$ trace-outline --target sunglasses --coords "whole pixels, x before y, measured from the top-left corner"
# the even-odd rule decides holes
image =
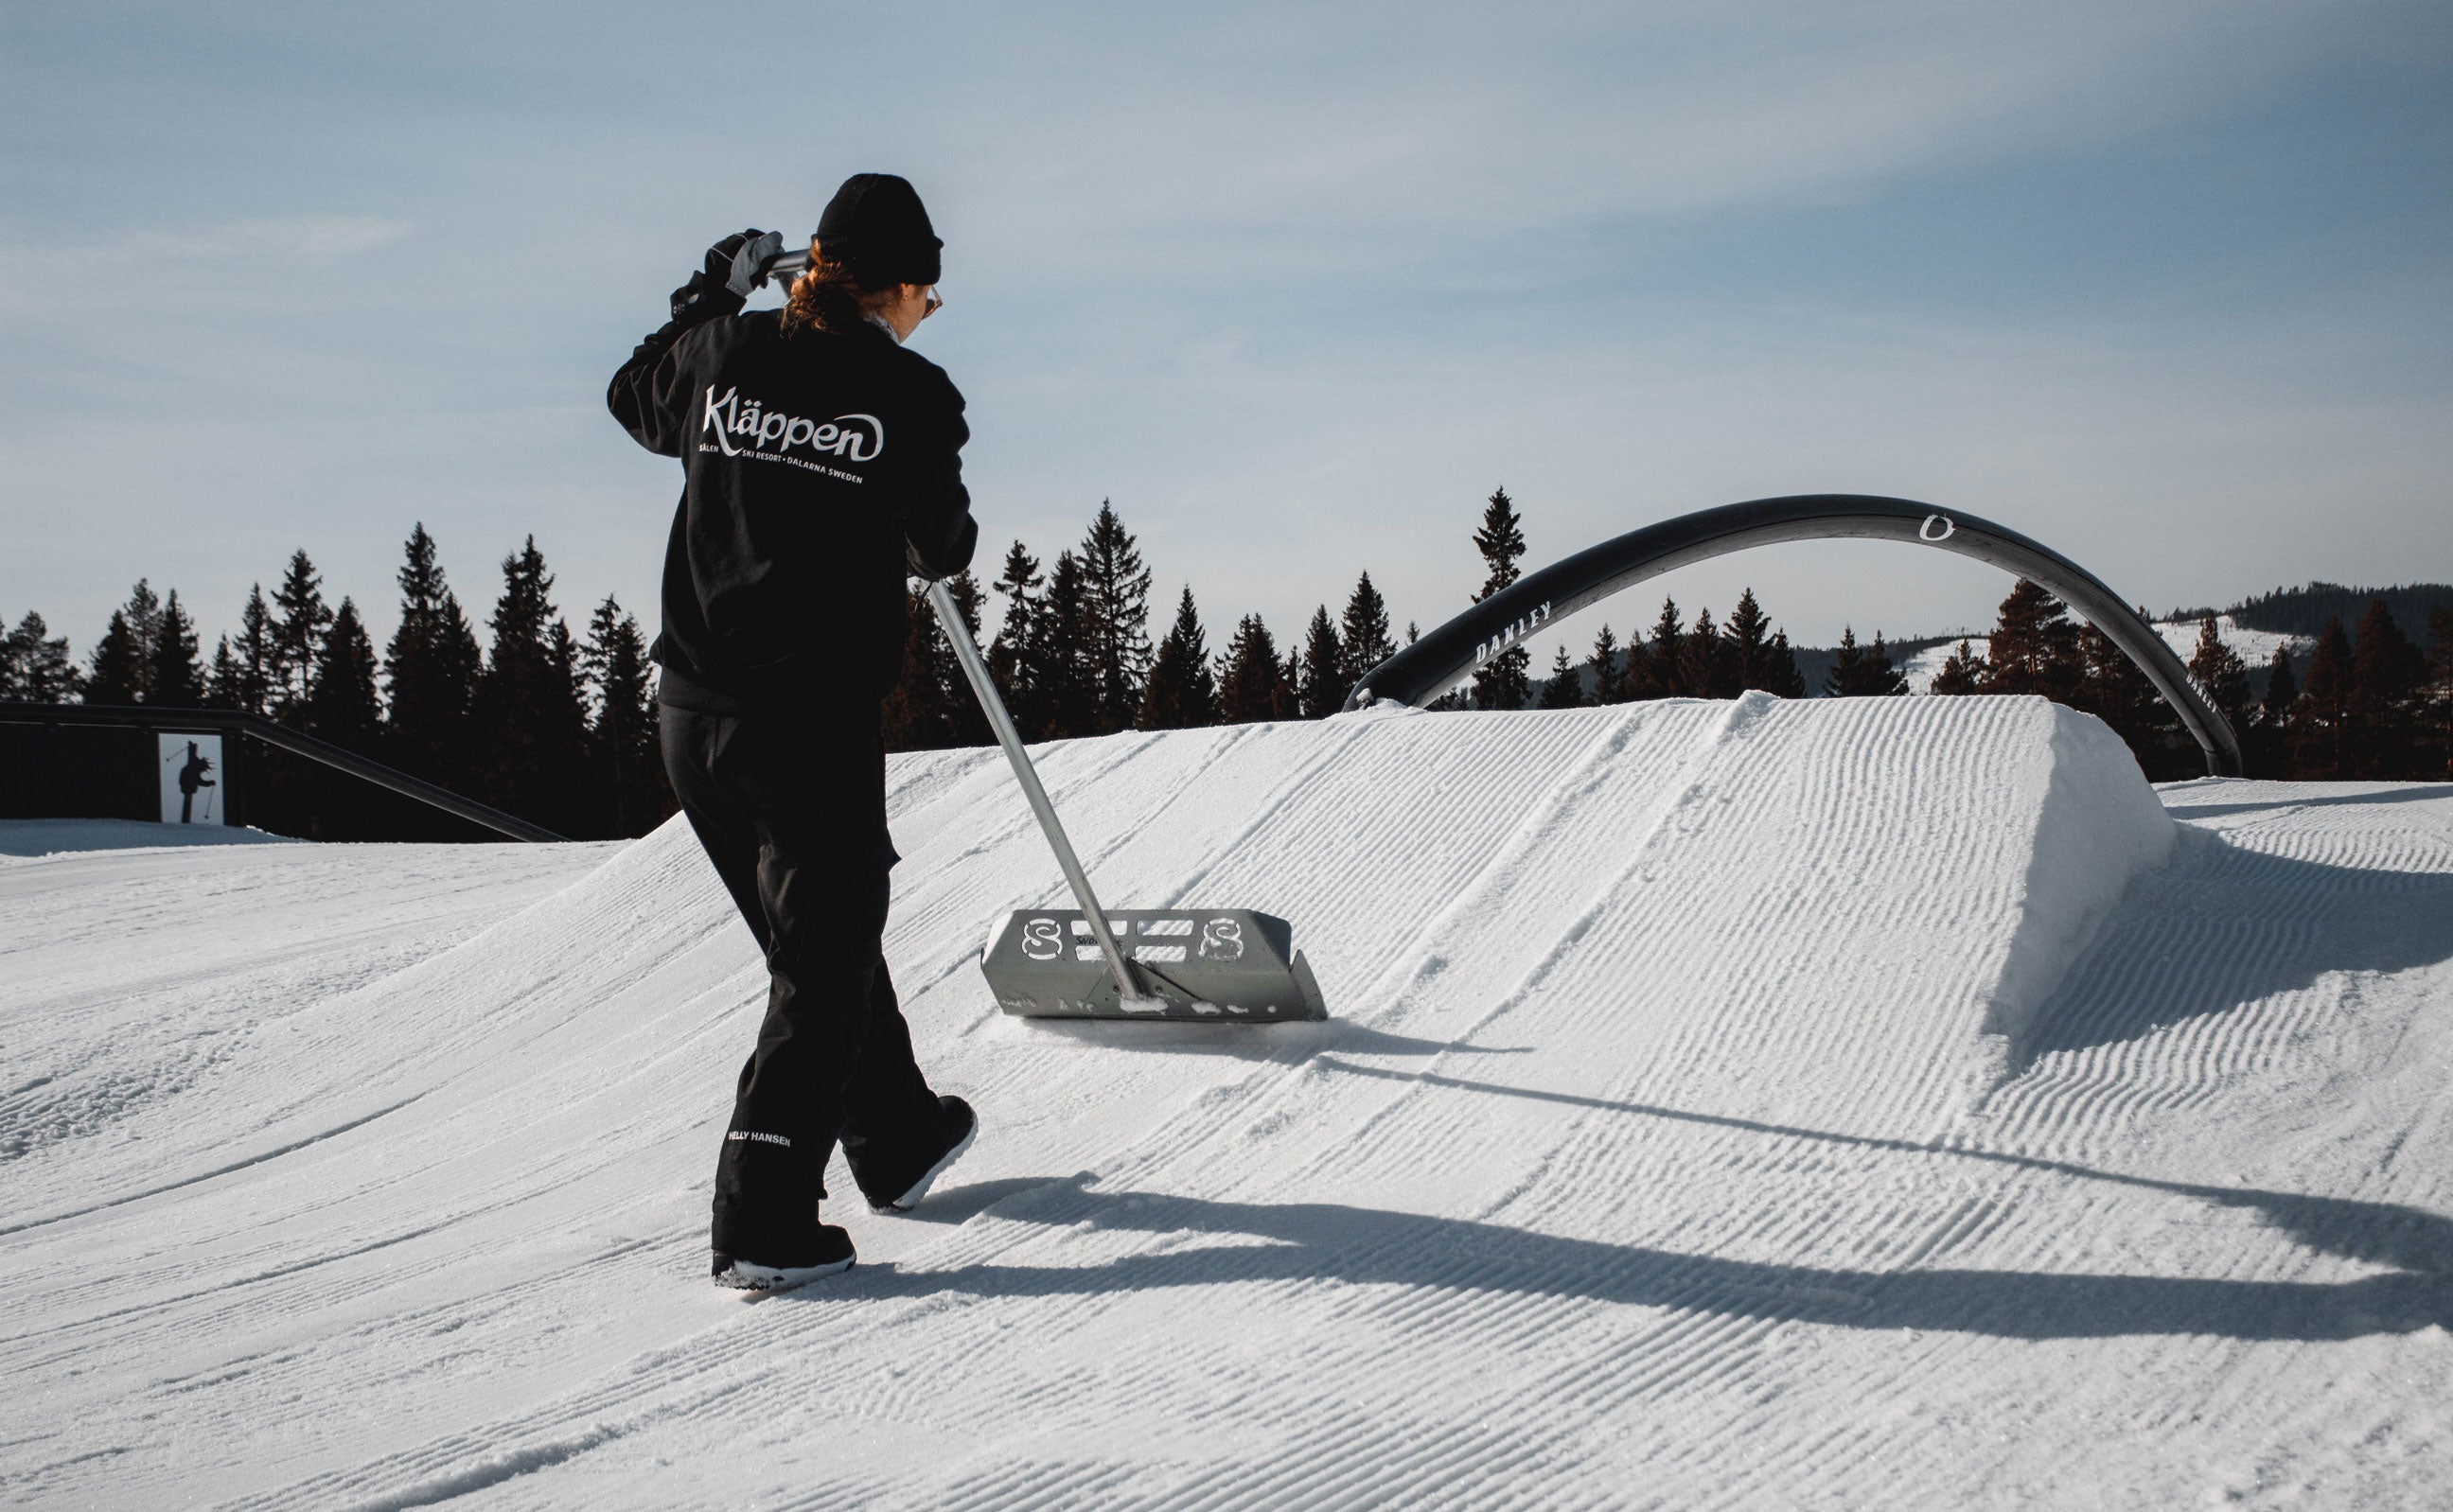
[[[944,308],[945,300],[933,284],[926,295],[922,316],[923,320]]]

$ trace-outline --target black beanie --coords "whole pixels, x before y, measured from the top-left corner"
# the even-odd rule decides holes
[[[875,288],[897,284],[931,285],[940,281],[942,240],[937,237],[915,189],[902,176],[881,173],[858,173],[847,179],[825,209],[815,233],[825,258],[845,265],[863,287]]]

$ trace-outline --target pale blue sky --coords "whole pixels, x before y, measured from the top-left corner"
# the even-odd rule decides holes
[[[1675,4],[1542,8],[759,7],[718,12],[630,4],[160,7],[85,1],[0,11],[0,612],[38,608],[84,652],[137,575],[178,587],[211,636],[299,545],[389,632],[401,538],[422,518],[471,608],[491,605],[500,557],[535,532],[574,622],[609,590],[648,622],[679,468],[635,449],[602,412],[602,386],[709,239],[751,224],[804,235],[845,173],[887,169],[916,181],[947,239],[946,310],[917,341],[968,394],[976,438],[967,456],[988,562],[1015,535],[1050,553],[1108,496],[1142,537],[1167,607],[1188,578],[1216,638],[1255,608],[1284,636],[1368,567],[1404,621],[1438,622],[1478,583],[1467,535],[1494,484],[1518,497],[1536,564],[1681,510],[1766,494],[1834,489],[1907,495],[2000,520],[2059,547],[2157,610],[2302,581],[2452,579],[2453,10],[2427,3]],[[1720,611],[1746,581],[1801,641],[1983,622],[2006,584],[1940,554],[1856,545],[1763,551],[1679,574],[1667,588]],[[1599,611],[1620,625],[1649,620],[1659,592]]]

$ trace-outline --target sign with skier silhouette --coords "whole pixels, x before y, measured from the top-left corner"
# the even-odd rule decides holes
[[[220,783],[223,752],[222,737],[217,734],[166,733],[159,735],[161,822],[168,824],[220,824],[225,823]]]

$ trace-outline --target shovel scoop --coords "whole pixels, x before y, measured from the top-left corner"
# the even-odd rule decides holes
[[[1080,907],[1014,910],[1001,921],[982,950],[982,970],[1003,1011],[1016,1016],[1227,1023],[1314,1021],[1328,1017],[1316,981],[1305,957],[1291,946],[1291,926],[1282,918],[1245,909],[1104,909],[1096,899],[965,622],[943,582],[932,582],[927,594]]]
[[[1108,932],[1142,995],[1128,996],[1082,910],[1043,909],[1012,911],[1002,920],[983,952],[982,968],[1003,1010],[1018,1016],[1267,1022],[1322,1020],[1327,1015],[1307,960],[1291,946],[1291,927],[1284,919],[1248,910],[1110,909],[1105,914]]]

